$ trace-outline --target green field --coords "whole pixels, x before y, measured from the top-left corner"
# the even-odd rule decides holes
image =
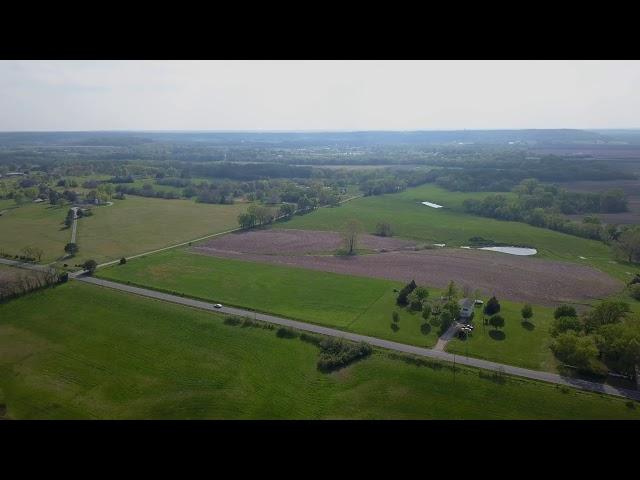
[[[76,257],[65,262],[73,265],[91,257],[100,263],[190,240],[198,237],[231,229],[237,227],[237,215],[247,208],[247,204],[221,205],[205,204],[187,200],[170,200],[131,196],[123,200],[115,200],[112,206],[93,207],[93,216],[82,218],[78,221],[77,243],[80,250]],[[70,241],[71,229],[62,228],[69,206],[52,206],[44,204],[27,204],[10,210],[0,217],[0,248],[13,255],[26,245],[37,246],[45,252],[42,261],[46,263],[54,261],[64,256],[64,246]]]
[[[435,345],[437,338],[437,329],[423,326],[424,322],[419,314],[409,312],[396,306],[394,288],[401,288],[402,284],[387,280],[328,273],[304,269],[212,257],[190,253],[182,248],[129,261],[126,265],[120,265],[98,270],[98,277],[145,286],[156,289],[180,293],[195,297],[267,312],[395,341],[427,347]],[[553,356],[548,347],[551,340],[549,329],[553,316],[553,308],[534,306],[533,328],[525,328],[521,323],[520,310],[523,304],[500,300],[502,308],[501,313],[505,318],[504,339],[495,336],[487,326],[483,331],[481,314],[475,319],[476,329],[472,337],[466,343],[455,339],[448,347],[455,352],[538,370],[555,371]],[[394,310],[400,313],[399,330],[391,330],[391,315]],[[441,291],[429,288],[431,298],[438,297]]]
[[[456,247],[468,245],[469,238],[478,236],[498,242],[510,244],[530,245],[538,250],[538,256],[551,259],[563,260],[591,265],[621,279],[628,279],[634,268],[614,262],[610,247],[601,242],[577,237],[517,222],[510,222],[475,216],[463,212],[462,203],[467,198],[481,199],[490,193],[485,192],[465,193],[448,191],[432,185],[424,185],[398,193],[355,199],[336,208],[321,208],[309,214],[295,217],[290,221],[277,224],[276,228],[323,230],[340,230],[347,220],[355,218],[362,222],[367,232],[374,232],[377,222],[387,222],[391,224],[396,236],[431,243],[444,243],[448,246]],[[436,209],[420,204],[423,200],[441,205],[445,208]]]
[[[48,263],[56,260],[65,254],[64,247],[70,240],[71,230],[64,227],[63,223],[69,207],[52,206],[47,203],[35,204],[29,203],[16,208],[11,208],[0,217],[0,250],[12,255],[20,254],[20,250],[26,246],[38,247],[43,250],[42,263]]]
[[[553,319],[553,308],[538,306],[534,306],[534,316],[531,322],[522,323],[521,312],[522,304],[500,301],[501,307],[500,313],[505,319],[505,327],[496,332],[490,325],[483,326],[481,309],[477,309],[478,314],[474,320],[475,331],[465,340],[454,338],[447,344],[446,351],[532,369],[557,372],[557,365],[554,356],[549,347],[552,339],[550,329]]]
[[[436,331],[421,331],[422,318],[418,315],[400,310],[400,329],[395,332],[391,329],[391,314],[395,307],[395,296],[393,289],[402,287],[402,283],[385,280],[328,273],[295,268],[218,258],[191,253],[183,249],[176,249],[128,261],[126,265],[117,265],[99,270],[95,276],[122,282],[128,282],[166,291],[177,292],[203,299],[281,315],[287,317],[335,327],[360,333],[428,347],[434,345],[437,339]]]
[[[80,250],[77,257],[81,261],[88,258],[92,258],[99,262],[117,259],[123,256],[128,256],[186,241],[202,236],[227,230],[237,227],[237,215],[247,208],[247,204],[221,205],[198,203],[188,200],[170,200],[131,196],[127,196],[125,200],[114,200],[114,205],[93,208],[94,215],[80,220],[78,226],[78,243]]]
[[[279,339],[273,330],[225,325],[221,316],[73,282],[0,305],[0,402],[6,406],[6,416],[17,419],[84,419],[246,418],[461,419],[481,418],[488,419],[640,419],[640,408],[629,408],[625,400],[508,377],[498,381],[475,369],[457,369],[455,380],[450,366],[416,366],[393,358],[388,352],[376,351],[372,357],[329,375],[316,370],[317,348],[298,339]]]

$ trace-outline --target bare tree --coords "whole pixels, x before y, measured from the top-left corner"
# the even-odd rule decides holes
[[[355,219],[351,219],[346,223],[343,234],[345,243],[346,252],[350,255],[355,254],[356,252],[358,237],[362,230],[362,225],[359,221]]]

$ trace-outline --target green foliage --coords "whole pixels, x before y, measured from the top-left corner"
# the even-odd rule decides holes
[[[393,322],[398,323],[399,321],[399,315],[397,311],[393,311],[392,316],[392,318]]]
[[[396,303],[401,306],[407,306],[409,302],[408,296],[418,287],[413,279],[411,282],[401,289],[397,297]]]
[[[640,284],[635,284],[631,285],[628,287],[629,295],[636,300],[640,301]]]
[[[422,313],[422,318],[425,320],[429,320],[429,319],[431,315],[432,308],[430,303],[424,303]]]
[[[448,285],[444,295],[450,300],[455,300],[457,297],[458,292],[454,281],[452,280],[451,280]]]
[[[393,231],[391,226],[389,223],[385,222],[381,222],[376,225],[375,232],[376,235],[384,237],[390,237],[393,235]]]
[[[606,300],[597,304],[585,317],[585,328],[588,333],[595,332],[600,326],[619,322],[631,311],[628,303],[622,301]]]
[[[363,342],[357,343],[350,342],[340,339],[330,337],[321,341],[319,344],[321,351],[317,364],[318,369],[323,372],[330,372],[347,366],[357,360],[369,356],[373,350],[371,346]]]
[[[92,259],[88,259],[90,260],[86,260],[82,265],[82,268],[87,271],[90,273],[88,274],[93,274],[95,271],[97,267],[97,262]]]
[[[617,371],[631,377],[635,376],[636,370],[636,366],[640,366],[640,320],[636,318],[621,323],[605,325],[598,330],[598,335],[596,339],[596,343],[606,362],[610,364]]]
[[[121,258],[119,262],[120,265],[123,265],[127,263],[127,261],[125,257],[121,257]]]
[[[495,296],[492,296],[487,302],[484,307],[484,313],[489,316],[494,315],[499,312],[501,308],[500,304]]]
[[[554,319],[551,329],[552,336],[556,336],[563,333],[569,331],[573,331],[577,333],[582,331],[584,327],[582,320],[575,316],[561,316]]]
[[[531,305],[530,304],[526,304],[522,307],[521,314],[523,319],[529,321],[533,316],[533,310]]]
[[[622,232],[615,243],[615,249],[619,257],[629,262],[636,263],[640,261],[640,227],[635,226],[625,228]]]
[[[582,372],[600,375],[606,374],[606,367],[598,360],[599,352],[593,337],[589,336],[579,335],[571,331],[557,335],[550,347],[554,353],[561,361],[570,366],[575,367]]]
[[[569,305],[560,305],[555,309],[554,314],[554,318],[559,319],[557,318],[570,316],[573,317],[577,317],[577,313],[575,308],[573,306]]]
[[[71,255],[75,255],[79,250],[79,249],[76,243],[67,243],[64,248],[64,251]]]
[[[495,328],[493,329],[498,329],[503,328],[505,324],[505,320],[504,319],[501,315],[497,314],[495,314],[489,318],[489,324]]]

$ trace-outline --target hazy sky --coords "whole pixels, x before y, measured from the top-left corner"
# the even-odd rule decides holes
[[[0,130],[237,130],[416,130],[520,128],[640,128],[640,61],[0,61]]]

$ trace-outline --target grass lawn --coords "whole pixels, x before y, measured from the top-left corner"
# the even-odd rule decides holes
[[[483,326],[481,308],[477,308],[473,323],[475,327],[473,334],[465,340],[455,338],[447,344],[446,351],[454,353],[476,357],[531,369],[556,372],[556,366],[555,358],[549,347],[552,339],[550,329],[553,319],[553,308],[540,306],[533,306],[534,316],[529,323],[522,323],[521,312],[522,304],[500,301],[501,307],[500,315],[505,319],[505,327],[496,332],[490,325]]]
[[[443,243],[453,247],[466,246],[471,237],[477,236],[503,243],[530,245],[536,248],[540,257],[589,264],[623,280],[630,278],[628,272],[634,272],[636,268],[617,263],[609,263],[614,261],[610,247],[601,242],[581,238],[546,229],[534,227],[523,223],[503,221],[471,215],[464,212],[462,206],[463,201],[468,198],[481,199],[490,193],[484,192],[465,193],[448,191],[433,185],[426,185],[405,190],[401,193],[359,198],[335,208],[321,208],[309,214],[295,217],[291,220],[277,224],[276,228],[323,230],[340,230],[347,220],[355,218],[362,222],[367,232],[374,232],[377,222],[389,222],[397,236],[430,243]],[[445,208],[436,209],[420,204],[423,200],[441,205]]]
[[[114,200],[113,206],[105,206],[93,208],[93,215],[79,220],[77,242],[80,250],[73,263],[78,263],[91,257],[100,263],[190,240],[198,237],[231,229],[237,227],[237,216],[247,208],[247,204],[219,205],[198,203],[188,200],[171,200],[150,198],[127,195],[125,200]]]
[[[65,254],[64,247],[70,240],[71,230],[64,227],[63,223],[69,207],[53,206],[47,203],[35,204],[31,203],[25,204],[17,208],[11,208],[15,202],[11,202],[9,209],[0,218],[0,250],[13,255],[20,254],[20,250],[26,246],[38,247],[43,250],[42,263],[48,263],[56,260]]]
[[[126,265],[117,265],[99,270],[95,276],[122,282],[129,282],[147,287],[176,292],[203,299],[281,315],[287,317],[335,327],[360,333],[428,347],[434,345],[437,339],[436,331],[422,332],[421,327],[422,322],[421,316],[398,310],[400,315],[399,330],[391,330],[392,312],[395,308],[395,295],[393,289],[402,287],[402,283],[385,280],[321,272],[305,269],[218,258],[192,253],[184,249],[176,249],[128,261]]]
[[[640,408],[627,407],[625,400],[508,377],[500,383],[473,369],[458,369],[454,382],[450,366],[416,366],[395,358],[392,354],[379,350],[369,358],[330,375],[316,370],[317,348],[298,339],[279,339],[273,330],[225,325],[221,316],[78,283],[72,282],[0,305],[0,400],[9,418],[26,419],[98,418],[109,419],[223,418],[228,419],[257,418],[469,419],[474,418],[499,419],[640,419]]]

